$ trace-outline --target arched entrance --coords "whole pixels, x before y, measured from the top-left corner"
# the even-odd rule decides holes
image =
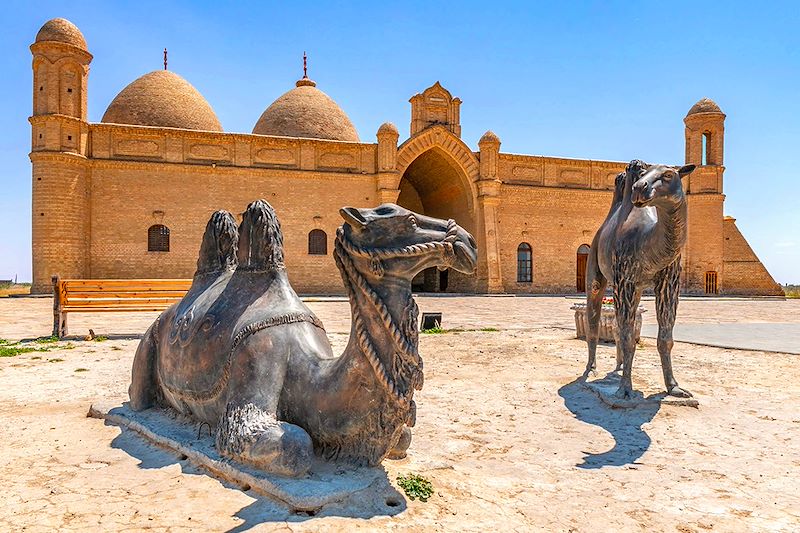
[[[464,172],[450,155],[439,147],[433,147],[416,157],[405,170],[400,181],[398,204],[418,213],[442,219],[454,219],[468,231],[474,234],[475,230],[472,195]],[[451,270],[440,272],[431,267],[417,275],[412,282],[413,290],[420,292],[474,292],[476,287],[474,276],[467,276]]]
[[[577,250],[576,267],[576,289],[578,293],[586,293],[586,269],[590,250],[590,246],[586,244],[581,244]]]

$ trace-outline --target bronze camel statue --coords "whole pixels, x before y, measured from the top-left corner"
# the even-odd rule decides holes
[[[284,265],[282,233],[273,208],[264,200],[250,203],[238,231],[232,215],[222,210],[214,214],[206,227],[193,284],[183,300],[164,312],[148,329],[136,352],[129,392],[131,408],[139,411],[156,405],[169,407],[216,428],[216,445],[220,454],[284,476],[301,476],[309,469],[314,451],[326,459],[340,459],[359,464],[376,465],[392,452],[401,456],[410,443],[410,428],[415,422],[414,391],[423,385],[422,360],[418,354],[417,309],[411,293],[411,278],[421,270],[435,266],[473,274],[478,256],[473,237],[452,220],[445,221],[412,213],[397,205],[385,204],[373,209],[344,208],[339,211],[345,222],[337,231],[334,256],[351,302],[352,322],[349,342],[341,357],[333,354],[323,325],[291,288]]]
[[[654,286],[659,330],[657,344],[668,394],[679,397],[690,397],[691,393],[679,387],[674,377],[671,360],[672,336],[679,296],[681,264],[681,249],[686,241],[687,204],[681,180],[695,169],[695,164],[676,167],[661,165],[650,165],[634,159],[626,168],[625,172],[617,177],[615,194],[608,216],[594,237],[587,263],[586,279],[587,293],[587,337],[589,357],[584,376],[596,370],[596,351],[602,302],[607,283],[612,282],[618,331],[617,348],[617,370],[622,370],[622,380],[616,395],[624,400],[632,396],[631,372],[636,346],[634,335],[635,316],[643,289],[649,286]]]

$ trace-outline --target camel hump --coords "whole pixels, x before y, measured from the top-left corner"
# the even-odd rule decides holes
[[[240,227],[238,249],[238,270],[265,271],[284,268],[283,240],[280,223],[273,208],[266,200],[261,199],[253,202],[247,207]]]
[[[237,264],[237,251],[239,236],[234,217],[228,211],[219,210],[212,215],[207,224],[203,237],[198,258],[196,275],[221,271],[228,269],[235,268]]]

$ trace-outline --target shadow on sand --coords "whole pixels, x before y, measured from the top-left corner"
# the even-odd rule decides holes
[[[254,500],[231,515],[243,521],[227,531],[231,533],[246,531],[262,523],[275,522],[303,522],[317,517],[330,516],[367,519],[377,516],[393,516],[402,512],[407,508],[406,498],[392,486],[384,469],[377,467],[382,471],[375,482],[365,489],[353,493],[346,500],[333,503],[316,510],[298,510],[265,496],[247,486],[242,487],[211,475],[201,467],[196,466],[185,457],[154,445],[136,433],[123,427],[121,433],[110,443],[113,448],[122,450],[139,461],[139,469],[158,469],[175,464],[180,465],[182,473],[189,476],[211,476],[227,489],[243,491]],[[343,468],[340,475],[348,477],[348,470]],[[207,435],[207,426],[200,428],[203,435]],[[105,421],[106,425],[120,426],[109,421]],[[202,501],[198,501],[197,508],[202,509]]]
[[[586,453],[582,463],[575,465],[580,468],[595,469],[607,466],[622,466],[634,463],[644,454],[651,444],[651,438],[642,430],[642,425],[651,421],[660,408],[659,403],[647,403],[631,408],[612,408],[598,398],[596,394],[584,385],[585,378],[581,377],[559,388],[559,395],[564,399],[565,405],[579,420],[602,428],[611,434],[615,441],[613,448],[601,453]],[[613,372],[605,378],[612,377]]]

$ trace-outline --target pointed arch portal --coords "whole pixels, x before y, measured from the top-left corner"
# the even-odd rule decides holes
[[[469,178],[456,160],[440,147],[434,146],[418,155],[405,169],[400,180],[398,204],[418,213],[442,219],[454,219],[469,232],[475,233],[474,203]],[[425,292],[474,292],[476,286],[474,277],[466,276],[454,271],[439,272],[434,268],[423,271],[412,282],[414,290]]]

